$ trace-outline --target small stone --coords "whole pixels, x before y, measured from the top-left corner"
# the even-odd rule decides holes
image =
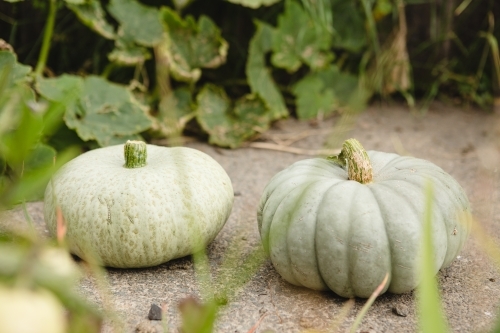
[[[148,318],[150,320],[162,320],[162,312],[161,308],[157,305],[155,304],[151,304],[151,307],[149,311]]]
[[[397,315],[402,317],[406,317],[408,314],[408,309],[406,305],[402,304],[398,304],[392,308],[393,313]]]
[[[494,282],[497,280],[494,278],[490,278],[489,281]]]

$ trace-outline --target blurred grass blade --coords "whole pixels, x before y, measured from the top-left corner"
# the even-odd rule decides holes
[[[473,1],[471,0],[464,0],[455,10],[454,12],[455,16],[459,16],[470,4]]]
[[[181,301],[179,305],[179,309],[182,319],[182,325],[179,331],[182,333],[209,333],[213,332],[213,327],[215,322],[217,311],[217,305],[213,302],[206,302],[202,304],[192,297],[190,297]]]
[[[352,298],[348,300],[342,305],[342,306],[339,312],[335,315],[334,319],[330,325],[329,332],[338,332],[341,324],[342,324],[355,304],[355,300]]]
[[[225,304],[233,299],[241,288],[250,280],[253,278],[267,257],[262,246],[259,244],[248,251],[245,248],[241,237],[235,237],[230,246],[224,255],[224,260],[219,269],[219,274],[216,281],[218,288],[215,300],[221,304]],[[234,268],[238,268],[237,272]]]
[[[486,39],[490,45],[492,56],[494,67],[496,73],[496,77],[499,79],[498,85],[500,85],[500,54],[498,45],[498,41],[495,37],[491,32],[485,33],[487,32],[482,32],[481,31],[480,36]]]
[[[350,332],[352,333],[356,332],[357,328],[361,323],[363,318],[375,300],[378,296],[384,289],[388,281],[389,277],[389,273],[386,273],[385,277],[381,283],[372,294],[359,313],[356,318],[352,326],[351,327]]]
[[[429,182],[426,187],[425,194],[426,199],[424,209],[423,228],[420,269],[420,284],[417,290],[417,298],[419,313],[419,325],[422,333],[431,333],[438,332],[442,333],[449,332],[447,324],[444,318],[443,311],[441,305],[437,282],[435,278],[434,257],[434,251],[432,241],[432,207],[434,199],[433,184]]]
[[[500,247],[495,239],[489,235],[489,234],[479,222],[473,219],[472,228],[472,234],[481,250],[484,251],[493,262],[498,270],[500,272]]]

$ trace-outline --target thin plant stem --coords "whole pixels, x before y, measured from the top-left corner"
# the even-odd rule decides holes
[[[370,2],[367,0],[362,0],[363,8],[366,16],[368,27],[368,32],[374,48],[376,59],[378,60],[379,55],[381,51],[378,36],[376,25],[371,9]]]
[[[361,323],[363,318],[375,300],[385,287],[388,281],[389,277],[389,273],[386,273],[385,277],[381,283],[372,294],[361,310],[359,314],[357,316],[350,330],[351,333],[355,333],[357,328]]]
[[[50,45],[53,33],[56,16],[57,8],[57,0],[49,0],[49,11],[45,28],[44,33],[43,40],[37,65],[36,64],[35,75],[38,76],[42,75],[44,69],[46,64],[50,48]]]

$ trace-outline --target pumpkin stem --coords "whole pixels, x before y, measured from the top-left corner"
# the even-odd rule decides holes
[[[133,140],[128,140],[124,146],[125,168],[137,168],[146,166],[147,152],[147,147],[145,142]]]
[[[356,181],[363,184],[370,183],[373,177],[371,162],[366,151],[358,140],[352,138],[347,140],[343,143],[343,147],[339,155],[329,157],[327,158],[344,167],[347,167],[348,173],[348,179]]]

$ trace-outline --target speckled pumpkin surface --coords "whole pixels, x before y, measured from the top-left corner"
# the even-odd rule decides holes
[[[453,178],[436,165],[421,159],[389,153],[369,151],[367,155],[371,164],[370,179],[365,183],[354,180],[350,169],[330,160],[318,158],[299,161],[277,174],[265,188],[258,210],[258,222],[261,238],[275,268],[284,279],[293,284],[319,290],[330,289],[344,297],[369,297],[384,278],[386,273],[390,273],[390,281],[385,289],[395,293],[408,292],[418,285],[418,263],[421,240],[425,190],[429,180],[434,188],[434,201],[432,213],[432,234],[435,251],[435,272],[451,263],[463,247],[470,229],[470,206],[465,192]]]
[[[146,166],[128,169],[124,165],[124,144],[93,150],[81,155],[63,166],[48,185],[45,194],[44,216],[50,233],[54,235],[56,231],[56,207],[60,207],[67,225],[67,240],[73,253],[85,259],[92,254],[103,265],[122,268],[154,266],[192,253],[193,249],[211,242],[224,225],[231,211],[234,196],[230,178],[219,164],[209,156],[194,149],[182,147],[170,148],[148,145]]]

